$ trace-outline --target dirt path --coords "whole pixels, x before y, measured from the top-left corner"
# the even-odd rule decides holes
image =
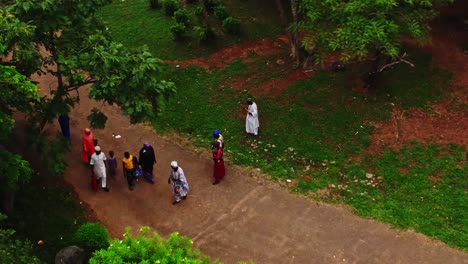
[[[256,263],[468,263],[468,254],[451,248],[446,245],[410,231],[395,230],[384,224],[355,216],[348,209],[317,203],[289,193],[285,190],[262,180],[244,169],[228,166],[226,179],[219,185],[211,186],[212,162],[207,151],[190,151],[158,136],[152,129],[142,125],[130,125],[128,119],[122,115],[117,107],[103,106],[99,103],[84,98],[71,114],[72,126],[72,147],[67,159],[69,166],[65,176],[66,181],[73,185],[81,200],[89,205],[115,238],[120,238],[126,225],[136,229],[147,224],[164,236],[176,231],[193,238],[196,247],[205,253],[226,263],[234,263],[239,260],[250,260]],[[109,118],[106,130],[93,131],[105,153],[111,149],[121,158],[124,151],[137,152],[144,141],[150,141],[155,148],[158,160],[155,185],[140,181],[133,192],[128,190],[121,171],[115,180],[109,180],[110,193],[91,191],[89,184],[89,169],[80,161],[80,144],[81,132],[87,125],[86,116],[91,108],[95,106],[105,111]],[[171,203],[173,199],[167,183],[170,161],[176,159],[186,172],[191,189],[188,199],[175,207]],[[46,76],[38,77],[39,87],[49,87],[50,79]],[[112,133],[122,135],[120,139],[112,138]]]

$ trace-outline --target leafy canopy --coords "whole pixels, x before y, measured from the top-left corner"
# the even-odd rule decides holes
[[[210,263],[210,257],[202,256],[198,250],[193,250],[192,247],[193,242],[188,238],[175,233],[171,234],[167,240],[162,238],[156,233],[151,231],[149,227],[142,227],[137,236],[133,236],[129,227],[125,232],[123,240],[112,240],[109,247],[95,252],[89,262],[91,264],[124,263],[191,263],[195,264],[202,263]]]
[[[394,58],[400,55],[401,38],[405,36],[418,41],[425,41],[428,37],[429,21],[437,15],[437,8],[444,4],[453,2],[453,0],[326,0],[302,0],[301,9],[304,19],[292,28],[304,32],[303,45],[308,49],[313,50],[321,55],[331,51],[339,51],[344,61],[363,59],[378,52]]]
[[[173,84],[160,79],[161,67],[161,61],[155,58],[144,48],[129,49],[118,43],[112,41],[103,22],[96,16],[96,12],[105,5],[109,4],[112,0],[88,0],[62,1],[46,0],[42,1],[28,0],[19,0],[6,7],[16,14],[21,21],[26,22],[35,28],[30,41],[23,41],[17,38],[15,49],[10,49],[13,53],[13,62],[24,74],[28,75],[35,72],[51,74],[57,78],[56,87],[51,87],[52,93],[44,97],[35,107],[37,111],[34,121],[39,124],[41,130],[47,122],[52,122],[60,113],[67,112],[79,101],[79,90],[85,86],[91,84],[89,93],[92,98],[121,106],[126,114],[130,116],[132,122],[138,122],[152,117],[149,113],[156,112],[163,104],[163,100],[172,94],[175,90]]]
[[[8,65],[0,64],[0,145],[11,137],[11,132],[14,125],[14,121],[12,117],[13,109],[24,112],[30,110],[31,103],[39,100],[37,92],[37,87],[29,81],[25,76],[18,72],[14,66]],[[4,191],[12,191],[17,189],[20,184],[26,183],[30,180],[32,172],[28,162],[22,159],[21,156],[17,155],[0,148],[0,171],[1,189]],[[21,22],[12,14],[0,8],[0,54],[4,54],[7,48],[11,46],[15,39],[27,39],[33,29],[31,26]]]
[[[20,240],[14,238],[15,231],[11,229],[6,229],[0,228],[0,263],[6,263],[29,264],[36,264],[41,263],[39,259],[32,254],[32,246],[30,242],[26,240]],[[7,218],[5,215],[0,214],[0,222]]]

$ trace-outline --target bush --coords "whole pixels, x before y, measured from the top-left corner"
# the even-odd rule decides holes
[[[201,21],[204,17],[203,8],[201,6],[197,6],[195,9],[194,13],[196,17],[200,19]]]
[[[240,32],[240,20],[232,17],[226,17],[222,22],[222,27],[227,33],[234,34],[239,34]]]
[[[156,9],[160,8],[160,5],[159,0],[149,0],[150,8],[152,9]]]
[[[188,5],[189,4],[193,4],[198,2],[198,0],[187,0]]]
[[[184,39],[186,35],[187,29],[187,28],[184,24],[180,23],[176,23],[176,24],[170,27],[170,30],[173,35],[174,40],[179,41]]]
[[[219,5],[214,8],[214,14],[216,18],[220,21],[222,21],[229,16],[224,5]]]
[[[94,251],[106,248],[109,246],[109,234],[106,228],[102,224],[98,223],[85,223],[78,228],[75,234],[75,239],[76,243],[84,249],[90,252],[94,252]]]
[[[205,0],[204,3],[205,7],[207,11],[207,12],[211,13],[213,12],[215,7],[221,4],[219,2],[218,0]]]
[[[177,233],[173,233],[166,239],[162,238],[156,233],[151,231],[149,227],[142,227],[135,237],[128,227],[123,240],[111,240],[111,246],[103,250],[95,252],[89,262],[91,264],[124,263],[195,263],[212,263],[209,257],[203,255],[197,250],[193,248],[193,242],[187,237],[181,236]]]
[[[176,11],[180,8],[179,3],[177,0],[164,0],[163,2],[163,6],[165,14],[169,16],[173,16],[175,11]]]
[[[199,27],[195,27],[196,37],[197,38],[199,42],[208,42],[212,40],[216,37],[216,35],[214,31],[210,26],[206,25],[207,26]]]
[[[175,21],[178,23],[185,24],[183,25],[188,26],[189,22],[189,15],[186,9],[180,9],[176,11],[175,10],[174,15]]]

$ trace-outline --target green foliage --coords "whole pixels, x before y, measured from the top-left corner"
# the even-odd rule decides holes
[[[170,27],[170,29],[173,35],[174,40],[179,41],[185,39],[187,32],[187,28],[184,24],[180,23],[177,23]]]
[[[200,20],[202,20],[204,18],[204,14],[203,7],[199,6],[197,6],[194,11],[194,15]]]
[[[90,252],[94,252],[94,251],[106,248],[109,246],[109,234],[106,228],[102,224],[98,223],[84,223],[76,230],[74,239],[79,246],[85,249]]]
[[[182,8],[174,12],[174,18],[177,23],[183,24],[186,26],[190,25],[189,24],[189,14],[187,10]]]
[[[154,118],[157,114],[153,109],[160,109],[164,108],[165,102],[171,94],[175,92],[174,84],[160,79],[161,71],[161,61],[153,57],[148,51],[146,47],[130,50],[126,49],[122,44],[111,42],[109,43],[98,35],[94,35],[89,37],[90,43],[100,43],[102,40],[104,45],[94,46],[88,54],[86,59],[89,63],[84,68],[97,77],[94,84],[90,90],[90,96],[97,100],[103,100],[110,104],[116,103],[122,106],[124,113],[128,115],[132,123],[143,121],[147,118]]]
[[[222,28],[228,33],[237,35],[239,34],[241,30],[241,26],[240,21],[239,19],[232,17],[226,17],[222,22]]]
[[[219,0],[204,0],[204,4],[206,9],[208,13],[212,13],[214,10],[216,6],[220,5],[220,4]]]
[[[159,9],[161,6],[160,2],[158,1],[160,0],[149,0],[150,8],[153,9]]]
[[[164,60],[181,60],[207,56],[225,47],[230,47],[239,42],[238,35],[221,34],[209,45],[199,45],[196,33],[189,30],[187,34],[189,37],[180,42],[175,42],[170,28],[174,23],[173,17],[164,16],[164,12],[155,12],[148,8],[148,1],[126,1],[114,1],[109,5],[101,9],[98,13],[106,22],[108,28],[106,32],[111,34],[114,41],[122,43],[127,47],[137,47],[145,44],[153,55]],[[268,37],[275,37],[284,33],[284,27],[277,18],[277,11],[274,4],[265,5],[262,1],[247,1],[225,0],[222,4],[242,22],[242,33],[243,41],[254,41]],[[219,23],[211,16],[204,18],[203,9],[200,4],[186,6],[189,13],[193,14],[192,25],[202,27],[207,24],[216,29]]]
[[[209,257],[201,255],[199,251],[191,249],[193,242],[188,238],[175,233],[171,234],[167,240],[162,238],[156,233],[151,231],[149,227],[142,227],[137,236],[133,236],[129,228],[125,232],[123,240],[112,240],[108,249],[105,249],[95,252],[89,262],[90,264],[125,263],[210,263]]]
[[[216,36],[216,35],[214,31],[211,27],[207,25],[208,26],[199,27],[195,27],[194,29],[196,38],[200,41],[200,42],[205,43],[212,41]]]
[[[42,263],[37,257],[33,255],[32,244],[27,240],[22,240],[14,238],[15,231],[11,229],[6,229],[0,228],[0,263],[30,264],[36,264]],[[6,219],[6,215],[0,214],[0,222]]]
[[[94,129],[103,129],[107,120],[107,117],[100,111],[96,108],[91,109],[91,113],[87,118],[90,124],[90,127]]]
[[[73,194],[74,191],[61,182],[57,183],[62,187],[48,187],[45,181],[49,176],[40,174],[41,175],[35,175],[31,183],[18,190],[15,205],[15,210],[11,216],[7,219],[7,225],[16,230],[19,237],[23,239],[26,238],[33,241],[43,240],[45,244],[35,246],[34,250],[35,254],[45,263],[54,263],[54,258],[58,251],[67,246],[74,244],[74,235],[75,231],[85,220],[86,215],[83,210],[74,199]],[[17,263],[15,262],[0,262],[3,263]]]
[[[37,87],[33,84],[13,66],[7,66],[0,63],[0,144],[2,144],[11,138],[11,134],[14,124],[12,116],[14,110],[22,112],[26,112],[31,111],[31,104],[40,100],[37,91]],[[14,191],[18,189],[20,185],[23,185],[30,180],[32,172],[28,162],[22,159],[19,155],[11,153],[1,148],[0,151],[0,182],[2,191]],[[0,55],[13,47],[16,39],[28,40],[34,27],[20,21],[10,12],[0,7]]]
[[[34,48],[42,46],[51,54],[40,60],[41,71],[50,73],[57,77],[57,87],[53,87],[51,94],[47,100],[45,96],[43,101],[35,105],[34,117],[30,120],[37,125],[37,131],[41,131],[47,122],[52,122],[60,112],[73,107],[78,99],[72,92],[87,84],[93,84],[90,90],[91,96],[95,99],[118,104],[130,117],[133,122],[141,121],[143,111],[148,112],[158,108],[174,89],[172,84],[164,82],[158,78],[160,60],[153,57],[145,48],[127,49],[118,43],[112,42],[102,21],[95,16],[97,10],[111,2],[111,0],[82,0],[64,3],[51,1],[38,1],[27,0],[14,2],[10,7],[22,21],[26,21],[35,28],[32,38],[28,43],[32,43]],[[22,50],[20,48],[12,50],[14,54]],[[19,48],[27,42],[18,42]],[[51,34],[51,32],[62,32],[59,34]],[[17,59],[12,63],[20,63]],[[29,71],[37,71],[39,67]]]
[[[70,147],[70,142],[61,135],[61,133],[58,133],[55,139],[52,140],[47,132],[43,132],[38,134],[34,133],[35,130],[28,129],[28,142],[33,150],[37,152],[39,156],[39,160],[45,163],[45,165],[49,173],[49,176],[56,177],[62,177],[67,167],[65,156]]]
[[[428,39],[429,22],[437,15],[437,9],[440,5],[454,2],[450,0],[417,0],[413,1],[399,0],[368,1],[364,0],[351,1],[335,0],[326,1],[316,0],[305,0],[300,3],[304,19],[297,25],[293,25],[291,29],[301,31],[306,34],[302,43],[308,49],[312,49],[322,55],[330,51],[339,51],[343,60],[359,60],[374,54],[378,51],[390,57],[394,58],[400,55],[401,36],[405,35],[422,42]]]
[[[29,182],[31,178],[32,174],[32,170],[28,162],[22,159],[21,155],[14,154],[10,152],[0,149],[0,175],[1,185],[0,190],[5,191],[13,191],[17,190],[20,186],[25,184]]]
[[[225,6],[220,4],[214,8],[214,14],[216,18],[220,21],[222,21],[230,15],[228,13]]]
[[[164,13],[168,16],[173,16],[175,11],[177,11],[180,7],[179,2],[176,0],[163,0],[163,5]]]

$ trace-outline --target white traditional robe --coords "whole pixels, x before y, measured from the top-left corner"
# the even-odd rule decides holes
[[[255,102],[253,102],[248,108],[248,112],[246,118],[246,131],[247,133],[257,135],[258,133],[259,123],[257,106]],[[251,114],[251,115],[249,114],[250,112]]]
[[[172,191],[175,197],[175,199],[178,203],[181,199],[181,198],[187,196],[189,190],[189,186],[183,171],[181,167],[178,167],[177,171],[175,171],[171,169],[170,179],[171,181]],[[179,192],[176,192],[176,189],[179,189]]]
[[[90,164],[93,165],[93,169],[94,173],[95,174],[97,179],[101,179],[101,182],[102,188],[106,188],[106,168],[105,164],[106,158],[105,154],[102,151],[98,156],[95,152],[91,157]]]

